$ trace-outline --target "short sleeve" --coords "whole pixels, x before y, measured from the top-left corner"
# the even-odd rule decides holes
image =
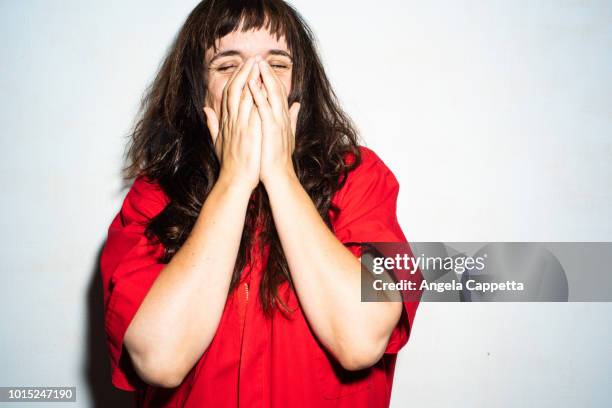
[[[129,357],[123,346],[123,337],[131,321],[159,273],[165,265],[157,260],[163,252],[163,246],[159,243],[153,244],[145,237],[144,232],[148,221],[163,210],[167,202],[166,198],[159,186],[140,175],[136,178],[125,198],[121,208],[109,227],[107,239],[102,250],[100,261],[104,298],[104,320],[107,343],[111,361],[111,381],[117,388],[134,392],[139,386],[144,384],[136,374]]]
[[[344,185],[335,196],[333,202],[340,211],[336,218],[332,222],[335,235],[356,257],[361,255],[361,243],[372,242],[383,242],[408,243],[398,221],[396,212],[399,184],[393,173],[373,151],[360,145],[361,163],[348,176]],[[392,332],[385,353],[395,354],[407,343],[414,321],[419,301],[412,300],[403,302],[404,307],[398,324]]]

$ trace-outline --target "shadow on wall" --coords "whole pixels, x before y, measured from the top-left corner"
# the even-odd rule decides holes
[[[104,328],[103,291],[100,269],[100,259],[103,243],[97,253],[87,293],[86,312],[87,319],[86,354],[84,361],[83,374],[92,402],[92,407],[97,408],[109,407],[118,408],[131,408],[135,406],[133,393],[117,389],[111,383],[110,360],[106,343],[106,336]]]

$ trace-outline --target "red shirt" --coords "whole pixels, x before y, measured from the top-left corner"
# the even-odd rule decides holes
[[[286,282],[278,288],[290,307],[297,309],[289,320],[277,312],[271,320],[265,318],[257,295],[262,269],[262,256],[251,269],[245,268],[240,285],[229,295],[216,333],[211,343],[179,387],[170,389],[151,386],[143,382],[136,374],[123,344],[123,336],[145,295],[164,266],[155,259],[164,251],[160,244],[150,245],[143,233],[146,221],[160,212],[169,200],[156,182],[138,176],[126,196],[121,209],[112,222],[101,258],[101,270],[104,289],[105,327],[111,360],[112,382],[119,389],[135,391],[139,407],[250,407],[388,407],[390,398],[397,353],[407,343],[419,301],[405,302],[400,321],[393,331],[384,355],[378,363],[369,369],[358,371],[346,371],[318,344],[298,304],[296,296]],[[396,218],[396,203],[399,186],[393,174],[374,152],[361,146],[362,163],[349,175],[345,184],[332,199],[341,211],[333,224],[335,236],[342,242],[407,242]],[[358,247],[349,246],[352,252],[358,255]]]

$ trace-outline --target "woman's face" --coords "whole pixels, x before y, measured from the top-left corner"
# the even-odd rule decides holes
[[[287,95],[291,93],[292,61],[284,36],[278,40],[265,29],[254,30],[243,32],[239,30],[230,33],[218,40],[217,44],[218,48],[216,54],[211,47],[205,53],[206,64],[209,68],[206,101],[206,106],[212,107],[219,119],[221,112],[221,103],[225,86],[241,63],[252,57],[259,55],[268,62],[287,91]],[[260,75],[257,82],[261,86],[262,79]]]

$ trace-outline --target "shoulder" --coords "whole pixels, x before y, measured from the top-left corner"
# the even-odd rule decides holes
[[[360,156],[359,163],[355,169],[348,175],[347,179],[356,178],[367,177],[369,176],[374,177],[382,175],[395,178],[392,172],[382,159],[380,158],[378,154],[371,149],[361,145],[358,148]],[[347,154],[344,161],[348,164],[352,164],[357,158],[352,154]]]
[[[343,186],[337,193],[336,201],[340,201],[348,195],[362,194],[367,197],[374,193],[380,193],[379,187],[385,187],[385,189],[398,190],[399,184],[394,174],[376,152],[369,148],[364,146],[359,146],[359,159],[353,154],[347,154],[344,161],[348,164],[351,164],[358,160],[357,166],[349,173]]]
[[[149,243],[145,230],[151,219],[158,215],[166,206],[167,198],[159,184],[152,180],[138,175],[134,180],[123,200],[122,204],[109,226],[106,240],[100,261],[103,274],[108,275],[112,273],[124,256],[132,250],[137,249],[135,253],[144,254],[141,244]]]
[[[332,200],[333,208],[330,215],[334,233],[339,240],[344,243],[353,242],[404,242],[405,238],[398,223],[396,215],[399,190],[399,183],[390,169],[376,153],[367,147],[359,146],[359,158],[352,157],[348,160],[358,159],[357,165],[348,175],[345,182]]]
[[[141,175],[136,177],[125,198],[123,204],[121,211],[124,218],[129,219],[149,219],[154,217],[165,208],[169,201],[167,196],[157,181]]]

